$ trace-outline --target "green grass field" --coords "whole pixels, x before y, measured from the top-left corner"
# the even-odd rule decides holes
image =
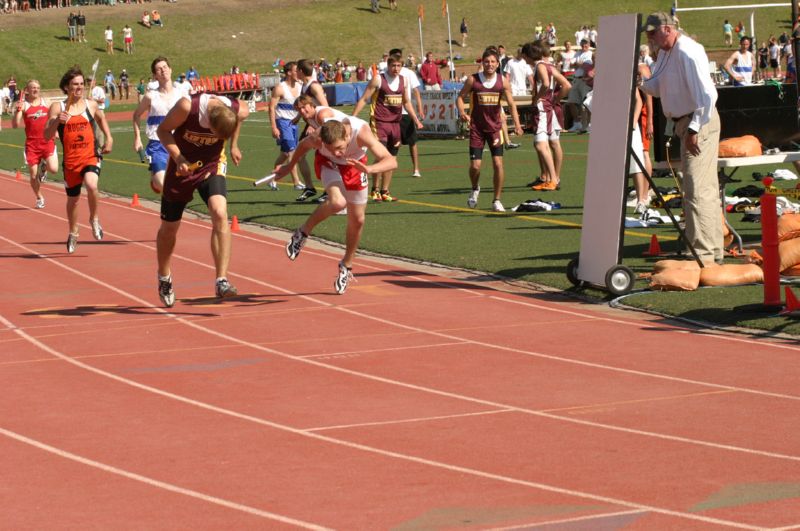
[[[522,141],[524,147],[506,154],[506,190],[502,199],[508,208],[530,198],[561,202],[562,208],[549,213],[501,215],[490,212],[491,169],[482,178],[485,191],[477,210],[467,209],[467,142],[462,140],[425,140],[420,143],[422,179],[413,179],[407,150],[402,151],[391,192],[401,200],[391,204],[370,204],[362,248],[366,250],[489,273],[575,292],[565,277],[566,263],[578,253],[588,136],[564,135],[565,159],[561,192],[537,193],[523,186],[539,173],[529,134]],[[278,10],[278,2],[263,1],[255,11],[252,2],[222,0],[211,7],[205,2],[182,0],[177,4],[152,4],[163,11],[167,25],[163,31],[136,27],[137,49],[135,56],[116,55],[110,58],[95,49],[84,49],[60,39],[62,10],[0,19],[13,22],[0,30],[0,45],[18,50],[0,70],[0,78],[13,70],[19,78],[40,77],[45,87],[53,85],[67,65],[78,62],[88,66],[97,57],[115,72],[125,66],[136,78],[147,69],[153,56],[164,53],[172,58],[177,70],[194,63],[202,72],[220,71],[235,63],[243,69],[263,71],[277,56],[371,57],[396,44],[413,48],[419,44],[416,35],[416,10],[403,1],[399,12],[368,13],[366,1],[296,1]],[[242,221],[292,229],[301,223],[313,206],[294,202],[297,193],[284,183],[277,192],[251,188],[252,181],[270,172],[278,152],[262,111],[246,122],[240,142],[245,155],[241,166],[229,171],[230,213]],[[686,318],[798,334],[800,327],[794,320],[745,311],[739,308],[762,300],[760,286],[679,293],[636,293],[624,303]],[[500,39],[511,43],[525,41],[537,19],[538,1],[496,0],[497,18],[470,18],[470,53]],[[129,122],[112,123],[116,149],[106,160],[100,186],[112,194],[155,198],[149,188],[147,171],[134,152]],[[649,272],[654,260],[642,257],[652,234],[657,234],[665,251],[674,251],[676,233],[671,227],[626,231],[623,261],[638,273]],[[581,24],[596,23],[600,14],[653,11],[657,6],[643,1],[586,2],[562,20],[553,20],[563,31]],[[89,24],[96,24],[96,35],[107,22],[117,28],[138,16],[138,6],[88,7]],[[12,171],[21,164],[22,133],[4,129],[0,135],[0,167]],[[442,2],[426,0],[426,41],[445,50],[446,33],[439,10]],[[698,35],[717,35],[720,12],[710,16],[682,16],[684,27],[691,21]],[[342,242],[345,220],[335,216],[317,229],[315,237]],[[768,22],[778,33],[788,18],[788,8],[765,10],[760,27],[766,30]],[[760,241],[760,225],[739,222],[739,214],[731,219],[747,242]],[[450,1],[454,25],[463,12],[480,13],[477,0]],[[736,175],[744,181],[730,188],[750,183],[750,172],[775,169],[753,167]],[[588,289],[580,293],[596,299],[607,297],[603,291]],[[313,27],[316,31],[299,36],[301,27]],[[672,186],[672,179],[659,179],[657,185]],[[499,36],[497,19],[508,22]],[[230,39],[237,31],[244,31],[244,38]],[[230,17],[211,16],[223,9]],[[637,281],[636,290],[647,287],[643,281]],[[191,207],[203,211],[199,199]],[[531,13],[523,18],[513,13]],[[112,110],[127,109],[113,104]]]

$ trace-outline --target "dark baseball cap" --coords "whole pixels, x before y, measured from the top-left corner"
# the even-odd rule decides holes
[[[645,32],[653,31],[657,29],[661,26],[675,26],[676,24],[674,17],[668,13],[662,12],[656,12],[649,15],[646,20],[640,31]]]

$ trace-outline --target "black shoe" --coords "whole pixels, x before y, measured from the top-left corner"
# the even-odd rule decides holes
[[[305,188],[304,190],[296,199],[297,202],[303,202],[317,194],[317,193],[316,189],[312,188]]]
[[[326,192],[322,192],[324,193],[318,197],[315,201],[318,203],[323,203],[328,199],[328,195]]]

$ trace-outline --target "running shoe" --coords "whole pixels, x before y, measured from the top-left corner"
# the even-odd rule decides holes
[[[478,203],[478,197],[480,192],[480,188],[479,187],[471,192],[467,201],[467,207],[475,209]]]
[[[636,205],[635,210],[635,214],[639,215],[641,218],[647,211],[647,205],[643,202],[639,201]]]
[[[506,211],[504,207],[499,199],[495,199],[492,204],[492,211],[495,212],[504,212]]]
[[[532,187],[533,190],[540,191],[555,191],[560,190],[560,183],[555,183],[552,181],[547,181]]]
[[[289,241],[286,246],[286,251],[287,255],[290,260],[295,260],[299,254],[305,244],[308,237],[298,228],[293,232],[291,237]]]
[[[344,294],[347,288],[350,281],[354,279],[351,268],[346,267],[342,262],[340,262],[337,277],[334,283],[334,287],[337,294]]]
[[[316,189],[312,188],[305,188],[303,191],[296,199],[297,202],[303,202],[317,194],[317,193]]]
[[[323,203],[328,199],[328,195],[327,192],[323,192],[323,194],[318,197],[315,201],[318,203]]]
[[[226,298],[233,297],[238,295],[238,290],[225,278],[221,278],[216,281],[215,286],[215,293],[218,298]]]
[[[520,144],[511,142],[510,142],[505,145],[505,148],[509,150],[516,149],[520,147]]]
[[[412,175],[412,177],[416,178],[420,178],[422,177],[420,172],[419,170],[415,170]]]
[[[383,202],[392,202],[397,200],[397,199],[390,195],[387,190],[387,192],[383,192],[380,194],[382,203]]]
[[[40,197],[36,199],[35,208],[38,209],[43,209],[45,206],[45,199],[44,197]]]
[[[375,190],[373,190],[370,194],[370,199],[377,202],[381,202],[382,200],[382,195],[379,191]]]
[[[104,234],[98,218],[96,218],[90,221],[94,239],[98,241],[103,239]]]
[[[173,288],[172,280],[171,275],[167,280],[163,280],[159,279],[158,288],[159,297],[163,304],[168,308],[174,307],[175,299],[175,294]]]
[[[78,235],[70,233],[67,240],[66,244],[67,248],[67,252],[70,254],[74,253],[77,245],[78,239]]]
[[[38,166],[38,180],[43,183],[47,181],[47,175],[46,162],[43,158],[43,160],[41,160]]]
[[[305,188],[306,188],[304,184],[295,184],[294,187],[295,190],[300,191],[305,190]]]
[[[268,183],[268,187],[270,190],[277,191],[278,189],[278,183],[273,180]]]
[[[540,176],[535,179],[535,180],[528,183],[525,186],[529,188],[532,188],[541,184],[544,182],[541,178],[541,176]]]

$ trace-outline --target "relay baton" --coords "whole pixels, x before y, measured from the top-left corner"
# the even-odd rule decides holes
[[[274,181],[276,177],[276,176],[275,172],[253,182],[253,186],[256,187],[263,184],[270,183]]]

